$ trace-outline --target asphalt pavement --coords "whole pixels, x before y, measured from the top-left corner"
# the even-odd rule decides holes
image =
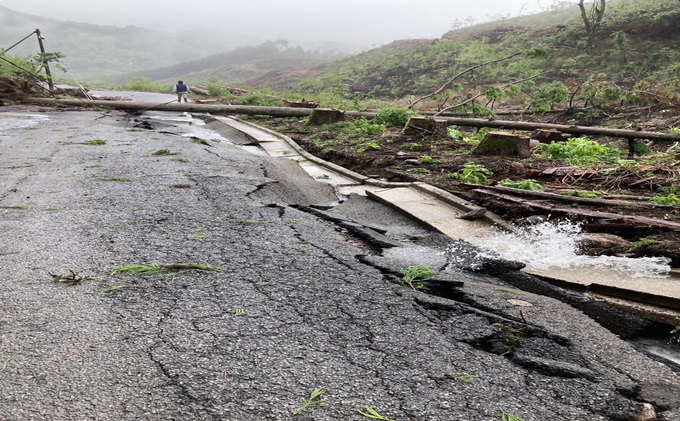
[[[548,285],[518,271],[519,265],[482,253],[474,246],[438,234],[371,199],[354,194],[346,196],[308,176],[296,162],[252,152],[202,128],[200,122],[181,114],[156,114],[157,118],[114,111],[23,112],[15,115],[0,112],[0,386],[0,420],[330,420],[390,419],[395,420],[501,420],[504,413],[526,420],[680,420],[680,380],[672,368],[644,354],[618,336],[650,328],[646,323]],[[400,270],[422,265],[437,270],[426,291],[404,281]],[[530,283],[546,288],[541,296],[518,288]],[[153,275],[129,272],[141,268],[167,270]]]

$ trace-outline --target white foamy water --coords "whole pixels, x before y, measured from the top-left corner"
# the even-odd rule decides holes
[[[600,271],[605,270],[619,273],[631,278],[665,278],[670,272],[669,259],[664,257],[653,257],[631,258],[608,256],[587,256],[579,254],[578,237],[581,231],[578,225],[567,222],[556,223],[545,222],[522,228],[513,233],[501,232],[483,239],[476,243],[497,251],[503,258],[524,262],[528,270],[545,271],[556,269],[576,269],[585,271],[594,270]]]

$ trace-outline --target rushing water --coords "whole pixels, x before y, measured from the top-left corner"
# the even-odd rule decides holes
[[[560,270],[599,271],[610,271],[614,277],[624,276],[628,278],[648,278],[657,279],[666,278],[670,272],[669,259],[664,257],[654,257],[632,258],[609,256],[588,256],[580,254],[579,237],[581,230],[578,224],[567,222],[554,223],[550,222],[543,222],[538,224],[524,227],[513,233],[499,232],[482,240],[480,244],[498,252],[503,258],[524,262],[527,266],[527,270],[540,272]]]

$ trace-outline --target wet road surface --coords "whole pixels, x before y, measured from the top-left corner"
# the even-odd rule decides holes
[[[0,412],[2,420],[288,420],[361,420],[368,407],[393,420],[498,420],[504,411],[526,420],[582,420],[633,419],[655,405],[662,420],[678,419],[680,387],[672,369],[641,354],[578,309],[548,297],[518,290],[515,285],[535,281],[500,263],[472,272],[472,263],[446,253],[451,240],[430,232],[384,206],[353,194],[343,202],[330,187],[308,177],[294,162],[253,154],[226,141],[196,139],[194,124],[159,122],[153,130],[138,128],[139,115],[89,111],[44,113],[37,124],[18,126],[6,119],[0,131],[0,280],[0,384],[3,395]],[[423,264],[440,272],[429,294],[404,285],[398,270]],[[141,275],[117,271],[128,264],[207,265],[212,269]],[[323,389],[326,402],[293,415],[316,388]],[[378,246],[376,230],[397,244]]]

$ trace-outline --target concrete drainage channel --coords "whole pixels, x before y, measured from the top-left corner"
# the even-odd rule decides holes
[[[294,160],[315,180],[332,185],[341,196],[347,196],[353,193],[368,197],[398,210],[402,213],[455,241],[459,239],[472,244],[472,250],[483,242],[480,240],[501,230],[514,231],[513,225],[487,210],[481,217],[471,220],[459,218],[471,212],[480,212],[484,209],[440,189],[420,182],[394,183],[366,177],[320,159],[305,151],[291,139],[278,133],[234,117],[221,117],[206,115],[197,117],[205,121],[207,127],[228,138],[234,143],[243,146],[256,144],[270,156]],[[624,299],[601,294],[590,294],[590,289],[581,282],[574,282],[518,271],[521,266],[498,271],[493,269],[491,274],[520,289],[559,299],[582,311],[610,330],[626,338],[641,327],[636,315],[652,321],[664,331],[669,331],[680,324],[680,306],[657,306],[625,299],[625,295],[632,296],[639,292],[634,290],[624,290]],[[394,247],[393,241],[369,227],[358,226],[351,221],[341,220],[318,209],[302,208],[307,212],[328,220],[346,229],[358,238],[377,248]],[[457,290],[455,279],[435,279],[433,288],[429,291],[432,295],[450,299],[488,315],[492,310],[480,308]],[[399,273],[367,258],[364,262],[381,270],[390,281],[399,283]],[[657,297],[659,302],[680,304],[680,299],[661,295]],[[473,271],[485,274],[484,262]],[[431,310],[441,313],[441,304],[436,304]],[[532,336],[545,338],[544,334],[533,332]],[[678,363],[677,357],[663,360]],[[420,303],[426,308],[432,307],[432,303]],[[642,293],[643,298],[648,299],[649,293]],[[511,325],[511,321],[503,320],[506,324]]]

